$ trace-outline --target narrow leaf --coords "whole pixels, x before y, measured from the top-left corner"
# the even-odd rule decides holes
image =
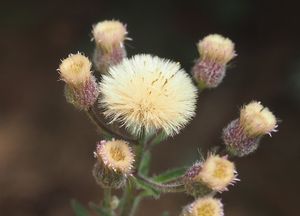
[[[89,214],[88,210],[81,204],[77,201],[74,199],[72,200],[71,201],[71,206],[76,216],[88,216]]]
[[[139,189],[143,189],[147,194],[148,196],[152,196],[157,199],[158,197],[159,199],[160,193],[160,192],[155,189],[149,184],[139,179],[136,179],[135,177],[134,181],[136,184],[136,185]]]
[[[138,173],[143,175],[146,176],[148,175],[150,166],[151,155],[149,151],[146,151],[143,155],[143,159],[142,157],[141,162],[139,168]]]
[[[89,205],[89,207],[97,213],[97,215],[102,216],[111,216],[111,215],[109,210],[99,206],[96,204],[92,202],[90,202]]]
[[[159,144],[163,141],[168,137],[164,132],[160,132],[151,142],[151,145],[152,147]]]
[[[159,183],[164,183],[169,182],[176,179],[177,178],[185,174],[187,168],[185,167],[178,167],[180,168],[176,168],[169,170],[168,170],[161,174],[154,177],[153,176],[153,180]]]

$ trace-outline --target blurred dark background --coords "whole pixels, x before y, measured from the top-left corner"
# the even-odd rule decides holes
[[[156,147],[151,172],[154,174],[175,166],[185,164],[192,164],[198,157],[197,149],[207,150],[209,146],[221,144],[221,129],[231,120],[237,117],[240,106],[254,99],[260,100],[274,112],[281,120],[278,133],[274,133],[272,138],[265,137],[256,153],[248,157],[236,160],[241,181],[237,185],[221,195],[225,206],[225,215],[236,216],[266,216],[299,215],[300,176],[299,172],[300,154],[299,132],[300,111],[300,16],[297,1],[210,0],[204,1],[67,1],[52,0],[48,2],[38,1],[9,1],[1,3],[0,14],[1,31],[0,38],[0,100],[0,215],[13,216],[62,216],[73,215],[69,204],[70,198],[75,198],[86,205],[90,201],[100,202],[102,191],[94,182],[91,171],[94,161],[92,154],[99,136],[84,114],[77,111],[70,105],[66,103],[63,94],[63,83],[58,81],[57,69],[61,59],[74,52],[81,51],[90,56],[93,50],[91,39],[91,26],[101,20],[114,18],[128,24],[129,37],[134,40],[127,42],[127,49],[130,56],[137,53],[149,53],[179,61],[188,72],[198,55],[195,45],[198,40],[210,33],[219,33],[230,38],[235,42],[238,55],[221,86],[215,90],[207,91],[200,95],[197,116],[181,134]],[[169,210],[172,216],[178,215],[182,206],[190,202],[191,198],[182,194],[176,195],[165,195],[159,200],[146,200],[140,208],[138,215],[146,216],[159,215],[164,210]]]

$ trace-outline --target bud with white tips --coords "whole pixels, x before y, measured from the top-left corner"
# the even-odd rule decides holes
[[[187,172],[184,177],[185,181],[185,185],[187,192],[195,197],[203,196],[213,191],[221,192],[227,190],[227,186],[234,184],[235,180],[237,182],[235,166],[233,162],[229,161],[226,156],[221,157],[217,155],[210,154],[206,160],[202,162],[198,162],[191,167]]]
[[[198,42],[197,46],[200,57],[197,61],[192,70],[193,75],[198,84],[200,88],[214,88],[218,86],[222,81],[225,75],[227,63],[235,57],[236,55],[234,48],[234,43],[229,39],[217,34],[213,34],[207,36]]]
[[[96,24],[93,28],[92,32],[93,36],[96,46],[94,54],[94,62],[97,70],[104,74],[107,73],[109,67],[116,64],[121,63],[122,59],[126,57],[126,51],[124,45],[124,40],[128,38],[126,38],[127,33],[126,26],[119,21],[111,20],[106,20],[108,21],[103,21]]]
[[[226,146],[227,151],[232,155],[241,157],[249,154],[255,151],[259,147],[259,142],[263,135],[267,134],[271,134],[271,132],[275,132],[277,127],[277,122],[276,118],[271,111],[267,108],[262,106],[260,102],[254,101],[247,105],[242,107],[239,118],[232,121],[227,127],[223,129],[223,140]]]
[[[72,104],[77,108],[82,109],[87,109],[94,104],[98,97],[99,93],[98,85],[95,78],[92,74],[91,69],[91,63],[88,58],[78,52],[77,54],[70,54],[66,59],[62,60],[58,70],[59,70],[60,78],[66,83],[65,90],[65,95],[68,102]]]
[[[119,188],[124,186],[127,178],[132,172],[134,160],[134,155],[128,143],[122,140],[115,140],[107,141],[103,140],[97,144],[97,149],[95,153],[95,156],[98,160],[94,167],[93,174],[98,184],[99,184],[103,187]]]

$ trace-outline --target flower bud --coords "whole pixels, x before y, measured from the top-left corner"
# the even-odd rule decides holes
[[[181,214],[181,216],[223,216],[224,214],[223,206],[220,200],[212,197],[202,197],[204,198],[199,198],[192,203],[188,205],[185,207],[184,208]]]
[[[127,31],[125,26],[121,22],[112,20],[110,21],[105,21],[97,23],[93,28],[92,33],[96,44],[96,48],[94,53],[94,57],[93,59],[97,70],[104,74],[107,73],[108,68],[113,65],[120,63],[125,56],[126,58],[126,51],[124,47],[124,40],[126,39]]]
[[[195,79],[198,83],[200,88],[214,88],[218,86],[222,81],[225,75],[227,63],[235,57],[236,55],[233,42],[229,39],[217,34],[213,34],[207,36],[197,44],[198,51],[201,57],[197,61],[192,70],[193,75]]]
[[[270,134],[271,132],[276,131],[277,123],[276,119],[272,112],[267,108],[261,105],[261,103],[256,101],[253,101],[247,105],[242,108],[240,112],[240,122],[245,132],[248,136],[253,137],[261,136],[266,134]]]
[[[107,141],[103,140],[97,144],[97,149],[95,153],[95,157],[97,157],[98,161],[95,165],[93,170],[93,174],[95,178],[97,183],[103,187],[119,188],[124,186],[126,182],[127,178],[132,172],[134,160],[134,155],[132,151],[127,142],[120,140],[115,140]]]
[[[202,197],[212,192],[212,189],[211,189],[203,183],[196,180],[196,176],[198,175],[202,168],[202,163],[200,162],[196,162],[193,166],[189,168],[185,174],[183,179],[185,187],[186,193],[191,195],[194,197]]]
[[[228,160],[227,157],[221,157],[217,155],[209,155],[207,159],[203,162],[199,162],[192,166],[187,172],[184,177],[185,181],[186,192],[196,197],[202,196],[207,194],[213,191],[221,192],[227,190],[228,185],[233,184],[236,180],[236,174],[235,167],[234,163]]]
[[[232,121],[227,127],[223,129],[223,140],[226,146],[227,150],[231,155],[241,157],[249,154],[253,152],[258,148],[261,137],[266,134],[276,131],[277,123],[276,117],[270,112],[268,108],[263,107],[260,102],[254,101],[243,107],[240,112],[240,118]]]
[[[63,60],[59,67],[60,78],[66,83],[65,90],[65,95],[68,102],[72,104],[76,107],[80,109],[86,109],[93,105],[98,98],[99,92],[98,85],[95,78],[92,74],[91,69],[91,63],[88,58],[83,55],[79,53],[77,54],[71,54],[67,58]]]

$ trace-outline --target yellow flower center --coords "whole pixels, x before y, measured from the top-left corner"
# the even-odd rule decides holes
[[[123,161],[125,159],[125,155],[122,150],[123,149],[121,149],[118,147],[112,147],[110,150],[111,157],[115,160],[118,161]]]
[[[209,203],[204,203],[206,204],[202,204],[198,209],[197,207],[197,216],[214,216],[215,214],[215,207]]]
[[[228,168],[225,163],[224,163],[221,161],[217,161],[216,163],[216,167],[214,171],[213,176],[220,179],[223,179],[227,177],[227,172],[225,172],[229,169]]]

